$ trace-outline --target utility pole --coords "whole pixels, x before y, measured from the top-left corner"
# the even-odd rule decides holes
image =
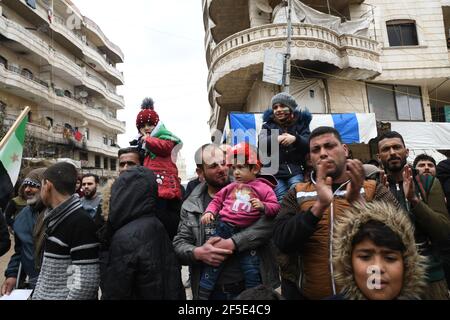
[[[284,62],[283,88],[283,92],[289,93],[290,91],[290,85],[291,65],[291,55],[292,33],[292,22],[291,15],[292,17],[291,11],[292,13],[292,0],[288,0],[288,4],[287,27],[287,49]]]

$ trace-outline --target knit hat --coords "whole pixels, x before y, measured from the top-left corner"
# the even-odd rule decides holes
[[[145,109],[140,111],[136,119],[136,126],[138,130],[147,124],[149,124],[155,126],[158,124],[159,120],[159,115],[153,110],[149,109]]]
[[[285,92],[280,92],[282,93],[279,93],[272,98],[271,104],[272,108],[275,104],[281,104],[289,108],[291,111],[292,113],[298,106],[298,105],[294,98],[289,94]]]
[[[46,170],[48,168],[39,168],[31,171],[24,180],[22,184],[24,186],[30,186],[36,188],[40,188],[41,186],[41,182],[43,178],[43,174]]]

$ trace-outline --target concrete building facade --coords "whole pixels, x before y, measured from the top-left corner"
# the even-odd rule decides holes
[[[105,177],[116,175],[117,164],[117,135],[125,132],[125,123],[117,119],[117,111],[124,108],[124,98],[117,94],[117,87],[124,84],[123,74],[117,68],[117,64],[123,63],[124,57],[120,48],[109,40],[96,23],[83,15],[70,0],[5,0],[0,2],[0,115],[4,132],[25,106],[31,106],[24,157],[35,158],[70,158],[81,162],[82,172],[93,172]]]
[[[450,35],[450,1],[444,0],[293,0],[294,6],[303,9],[307,6],[317,11],[318,18],[323,13],[332,18],[338,17],[339,23],[356,24],[363,20],[367,21],[366,29],[355,32],[340,32],[333,24],[321,23],[319,18],[313,23],[311,18],[296,11],[297,17],[293,21],[291,55],[291,83],[290,90],[302,108],[306,107],[314,113],[375,113],[377,121],[390,123],[403,122],[450,122]],[[210,128],[223,130],[227,113],[231,111],[261,112],[269,108],[270,98],[282,90],[279,85],[263,82],[264,59],[266,49],[281,53],[286,53],[287,23],[278,17],[286,9],[279,0],[203,0],[206,60],[209,68],[208,91],[211,108]],[[449,117],[445,117],[446,109]]]

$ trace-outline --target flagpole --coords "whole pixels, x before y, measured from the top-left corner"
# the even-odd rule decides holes
[[[29,112],[30,111],[30,107],[28,106],[26,106],[14,123],[3,138],[0,142],[0,151],[6,143],[10,137],[15,131],[25,117]]]

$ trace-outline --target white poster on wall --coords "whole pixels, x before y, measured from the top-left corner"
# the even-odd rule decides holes
[[[283,79],[284,58],[284,54],[280,52],[266,48],[264,57],[263,80],[265,82],[272,83],[278,85],[282,85]]]

